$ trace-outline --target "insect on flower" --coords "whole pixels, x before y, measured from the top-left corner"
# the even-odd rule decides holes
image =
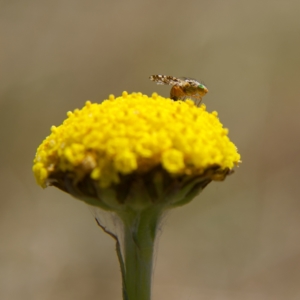
[[[185,77],[179,78],[171,76],[163,75],[153,75],[148,78],[160,85],[171,85],[172,87],[170,93],[170,98],[174,100],[181,100],[192,99],[198,107],[200,105],[202,98],[208,91],[205,85],[201,83],[194,79]]]

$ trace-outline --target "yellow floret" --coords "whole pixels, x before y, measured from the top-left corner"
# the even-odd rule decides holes
[[[175,149],[169,149],[162,154],[162,164],[163,166],[168,172],[173,173],[179,173],[185,166],[184,161],[184,157],[183,153]]]
[[[168,172],[174,175],[195,174],[202,174],[207,168],[216,165],[223,169],[231,169],[240,162],[240,157],[235,146],[228,138],[228,130],[223,128],[216,112],[208,113],[204,105],[198,107],[191,101],[174,101],[154,94],[150,97],[137,93],[130,94],[123,92],[122,96],[116,98],[112,95],[100,104],[87,101],[82,109],[67,113],[67,118],[61,126],[51,128],[51,133],[38,148],[34,161],[33,171],[39,185],[45,187],[49,178],[55,173],[70,171],[80,178],[86,175],[99,182],[100,186],[104,187],[119,182],[119,174],[129,174],[135,172],[142,173],[160,165]]]

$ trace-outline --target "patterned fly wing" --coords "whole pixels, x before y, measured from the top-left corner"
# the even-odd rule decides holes
[[[170,85],[175,86],[173,85],[179,86],[183,86],[186,84],[185,80],[173,76],[161,75],[153,75],[149,77],[150,79],[151,80],[155,82],[160,85]]]

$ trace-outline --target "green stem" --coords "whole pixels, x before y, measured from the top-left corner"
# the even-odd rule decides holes
[[[122,274],[123,280],[124,293],[123,294],[124,300],[151,300],[151,285],[152,273],[153,255],[156,232],[157,226],[158,226],[162,210],[155,209],[151,208],[137,212],[132,212],[120,215],[124,223],[124,246],[123,244],[124,258],[125,274]]]

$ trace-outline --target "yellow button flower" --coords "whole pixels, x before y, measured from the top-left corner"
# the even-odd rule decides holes
[[[219,120],[216,112],[208,113],[204,104],[197,108],[191,100],[181,101],[175,101],[154,94],[150,97],[137,93],[130,94],[123,92],[122,96],[116,98],[112,95],[100,104],[87,101],[82,109],[67,113],[67,118],[60,126],[51,128],[51,133],[38,148],[34,161],[33,171],[38,184],[43,187],[54,185],[69,192],[66,183],[66,177],[71,186],[78,188],[84,182],[91,181],[101,189],[113,187],[121,185],[133,176],[145,176],[154,170],[159,170],[175,180],[183,181],[189,178],[204,177],[209,181],[214,180],[223,180],[240,161],[240,157],[235,146],[228,138],[228,130],[223,127]]]
[[[123,300],[150,300],[154,243],[156,233],[162,217],[170,208],[186,204],[213,180],[223,180],[240,161],[240,156],[235,146],[228,138],[228,132],[220,122],[216,112],[208,113],[204,104],[198,108],[192,100],[176,101],[153,94],[151,97],[137,93],[129,94],[124,91],[121,97],[111,96],[100,104],[87,101],[82,109],[67,113],[67,119],[58,127],[52,126],[51,133],[38,148],[34,161],[33,170],[38,184],[43,187],[52,185],[91,205],[102,208],[111,219],[112,228],[108,228],[96,214],[97,224],[116,241],[116,249],[121,269],[123,286]]]

